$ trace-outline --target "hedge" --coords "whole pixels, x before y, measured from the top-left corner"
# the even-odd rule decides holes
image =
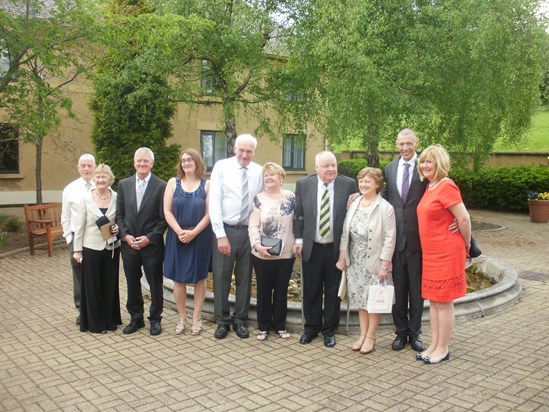
[[[528,212],[527,193],[532,192],[549,192],[549,167],[543,166],[517,166],[513,167],[484,168],[478,172],[472,170],[455,168],[450,171],[450,176],[459,187],[465,204],[468,208],[490,210],[514,212]],[[339,173],[356,179],[358,172],[368,164],[366,159],[341,160],[338,165]],[[381,168],[387,167],[388,161],[382,161]]]

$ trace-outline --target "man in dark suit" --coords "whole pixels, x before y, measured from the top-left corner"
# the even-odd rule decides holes
[[[149,148],[140,148],[134,154],[134,165],[136,174],[119,182],[118,188],[117,211],[116,220],[119,227],[119,232],[123,241],[121,250],[127,283],[127,309],[131,317],[129,325],[123,330],[123,334],[131,334],[144,327],[144,304],[140,281],[143,269],[150,288],[151,295],[150,316],[150,335],[158,335],[162,332],[161,323],[163,307],[163,270],[164,242],[163,235],[167,227],[163,212],[163,197],[166,183],[152,174],[151,170],[154,164],[154,154]]]
[[[357,191],[357,185],[355,180],[345,176],[338,176],[336,156],[330,152],[321,152],[315,156],[315,167],[317,174],[300,179],[296,184],[296,204],[294,216],[294,233],[296,240],[293,253],[302,255],[303,285],[303,306],[305,318],[305,330],[300,339],[300,344],[308,344],[321,332],[324,337],[324,346],[333,347],[337,343],[334,334],[339,324],[340,316],[340,301],[338,295],[341,273],[336,265],[339,254],[339,247],[349,196]]]
[[[423,309],[423,300],[421,294],[422,253],[420,242],[416,209],[426,189],[427,179],[421,182],[417,169],[417,148],[420,143],[412,129],[403,129],[398,135],[396,143],[401,156],[394,160],[385,168],[386,188],[382,194],[394,208],[397,228],[397,238],[395,252],[393,256],[393,277],[395,292],[395,303],[392,310],[393,321],[396,329],[396,336],[392,344],[393,350],[402,350],[408,340],[415,351],[422,352],[424,347],[421,337],[421,321]]]

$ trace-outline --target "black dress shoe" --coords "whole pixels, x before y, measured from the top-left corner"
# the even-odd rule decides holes
[[[301,337],[299,343],[302,344],[307,344],[311,343],[313,339],[317,337],[319,335],[312,333],[304,333]]]
[[[334,347],[336,344],[336,340],[335,336],[331,335],[327,336],[324,336],[324,345],[327,347]]]
[[[236,333],[239,338],[244,339],[249,337],[249,331],[245,323],[237,323],[233,325],[233,329],[234,329]]]
[[[150,335],[154,336],[159,335],[162,333],[162,329],[160,321],[156,320],[151,320],[150,323]]]
[[[130,334],[134,333],[139,329],[144,327],[145,325],[143,320],[132,320],[128,326],[126,326],[123,330],[123,334]]]
[[[78,317],[76,319],[76,325],[80,325],[81,321],[81,317],[79,314]]]
[[[412,347],[414,351],[419,352],[423,352],[425,349],[424,345],[420,336],[411,336],[409,339]]]
[[[229,325],[223,324],[219,324],[214,334],[215,338],[220,339],[222,339],[226,337],[230,328]]]
[[[392,349],[396,351],[402,350],[406,344],[407,338],[406,336],[397,335],[392,343]]]

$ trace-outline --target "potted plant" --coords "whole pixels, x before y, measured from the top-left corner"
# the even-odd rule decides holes
[[[547,223],[549,220],[549,192],[535,193],[537,192],[528,192],[528,203],[530,215],[531,222],[536,223]]]

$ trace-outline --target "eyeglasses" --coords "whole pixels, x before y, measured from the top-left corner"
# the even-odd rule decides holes
[[[192,163],[195,161],[191,158],[182,158],[181,161],[182,164],[188,163]]]

